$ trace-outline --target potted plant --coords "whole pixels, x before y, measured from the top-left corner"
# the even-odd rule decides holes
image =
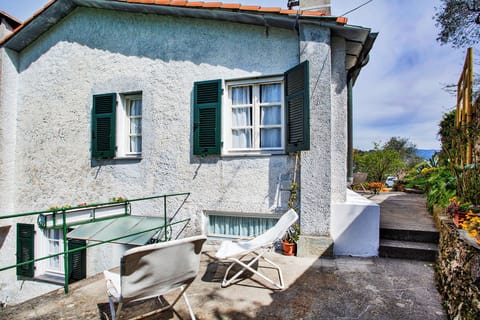
[[[287,231],[282,241],[283,254],[288,256],[292,256],[296,254],[296,244],[299,238],[300,232],[300,228],[298,224],[299,223],[296,223],[290,227]]]

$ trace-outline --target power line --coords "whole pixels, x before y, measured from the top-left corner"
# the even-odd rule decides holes
[[[351,10],[350,10],[340,16],[346,16],[346,15],[355,11],[364,6],[373,1],[374,0],[370,0],[358,6]]]

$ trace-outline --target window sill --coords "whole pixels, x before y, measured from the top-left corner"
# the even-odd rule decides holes
[[[124,156],[126,157],[118,157],[107,159],[92,159],[91,162],[91,166],[93,167],[105,165],[126,164],[138,163],[144,158],[140,157],[128,157]]]
[[[140,160],[144,159],[140,156],[118,156],[120,157],[116,157],[111,160]]]
[[[44,273],[36,276],[34,278],[35,281],[43,282],[60,285],[64,285],[65,281],[64,275],[60,275],[48,273]]]
[[[263,157],[276,156],[287,155],[287,154],[284,150],[281,150],[277,151],[231,151],[224,153],[222,153],[221,157]]]

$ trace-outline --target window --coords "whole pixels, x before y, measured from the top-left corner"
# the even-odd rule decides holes
[[[209,237],[231,238],[246,237],[255,237],[263,233],[275,225],[279,218],[279,215],[265,214],[247,214],[208,212],[207,215],[207,228]]]
[[[124,157],[137,157],[141,156],[142,148],[142,95],[121,95],[121,99],[122,105],[117,116],[117,121],[119,125],[117,129],[118,134],[117,137],[117,157],[123,156]]]
[[[308,60],[289,70],[281,77],[245,80],[241,81],[225,81],[226,95],[223,99],[222,80],[213,80],[194,83],[193,151],[195,155],[271,154],[309,150],[309,87]],[[222,107],[222,100],[226,104]]]
[[[41,232],[35,233],[35,225],[31,224],[23,224],[19,223],[17,226],[17,247],[16,249],[17,263],[27,262],[36,259],[40,259],[34,262],[17,267],[16,272],[17,276],[23,277],[34,278],[37,280],[62,284],[64,280],[64,255],[58,255],[46,259],[42,259],[46,257],[64,252],[64,248],[63,229],[46,229]],[[82,249],[68,254],[69,281],[72,282],[86,278],[86,249]],[[85,240],[70,239],[68,242],[68,249],[71,250],[86,246]],[[34,242],[38,242],[36,247]],[[38,252],[34,252],[37,247]]]
[[[112,93],[108,94],[94,95],[93,99],[92,118],[92,157],[96,159],[129,158],[140,158],[142,151],[142,114],[143,110],[141,93],[127,94],[121,94]]]
[[[248,83],[236,82],[231,82],[226,84],[228,91],[228,108],[225,113],[224,153],[246,152],[267,150],[272,152],[277,151],[283,151],[284,147],[284,118],[283,87],[281,79],[274,82],[270,79],[266,80]]]
[[[54,255],[63,252],[63,231],[60,229],[48,229],[44,231],[45,240],[45,256]],[[47,263],[45,272],[55,274],[64,274],[63,256],[59,255],[47,259]]]

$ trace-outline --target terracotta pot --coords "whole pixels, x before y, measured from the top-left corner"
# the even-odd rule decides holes
[[[461,224],[465,221],[466,215],[467,213],[463,211],[456,211],[453,217],[453,221],[457,228],[461,228]]]
[[[295,255],[296,243],[291,243],[284,241],[282,241],[283,253],[284,255],[289,256],[293,256]]]

